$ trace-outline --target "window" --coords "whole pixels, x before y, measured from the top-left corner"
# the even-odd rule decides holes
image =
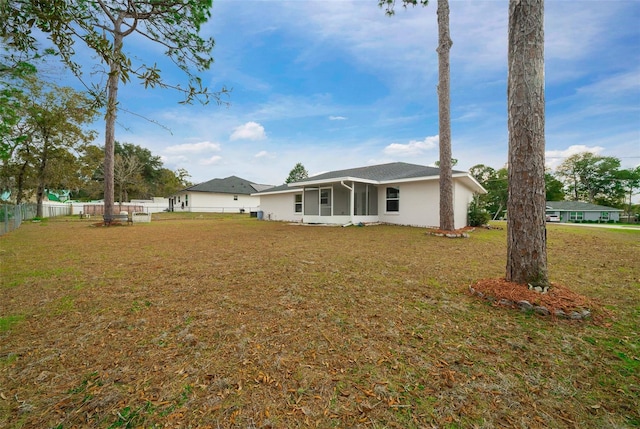
[[[386,212],[399,212],[399,187],[386,187]]]
[[[583,212],[570,212],[569,220],[572,221],[582,221],[583,219]]]
[[[609,216],[609,212],[601,212],[600,220],[603,221],[609,221],[610,217]]]
[[[298,194],[294,195],[294,212],[297,213],[302,213],[302,194]]]
[[[233,201],[237,201],[238,199],[238,195],[234,195],[233,199],[235,200]]]

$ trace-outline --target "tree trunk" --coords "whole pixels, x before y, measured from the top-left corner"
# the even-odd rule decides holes
[[[110,70],[107,83],[107,103],[105,119],[105,147],[104,170],[104,214],[114,214],[114,169],[115,147],[115,125],[117,113],[117,96],[118,88],[121,72],[119,64],[115,59],[120,56],[123,43],[123,39],[120,30],[119,25],[117,25],[114,31],[114,44],[113,53],[114,59],[110,59]]]
[[[45,135],[44,140],[42,157],[38,171],[38,181],[36,195],[36,200],[37,204],[36,215],[39,219],[43,217],[43,203],[45,187],[46,170],[48,151],[47,137]]]
[[[21,205],[24,193],[24,179],[26,175],[26,169],[28,165],[28,161],[25,161],[20,168],[19,172],[17,176],[17,186],[16,205]],[[29,151],[26,152],[29,153]]]
[[[500,214],[502,210],[502,204],[500,204],[497,211],[495,213],[492,219],[492,220],[496,220]]]
[[[439,77],[438,90],[439,112],[439,155],[440,181],[440,229],[447,231],[455,230],[453,195],[452,160],[450,112],[450,75],[449,54],[452,44],[449,31],[449,5],[448,0],[438,0],[437,14],[438,18],[439,44],[437,49],[439,62]]]
[[[509,0],[508,95],[508,126],[509,132],[508,197],[507,210],[508,218],[506,279],[513,282],[538,286],[548,286],[545,213],[546,203],[544,174],[545,148],[544,45],[544,0]]]

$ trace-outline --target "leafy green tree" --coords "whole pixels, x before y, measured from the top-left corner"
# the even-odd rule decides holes
[[[11,183],[16,191],[16,202],[20,203],[25,193],[25,189],[35,189],[38,206],[38,215],[42,216],[42,202],[47,188],[56,188],[77,185],[77,166],[75,153],[93,138],[95,133],[85,128],[86,124],[92,122],[97,113],[91,106],[91,100],[73,89],[45,83],[33,76],[25,79],[20,89],[21,95],[19,115],[21,120],[12,127],[12,135],[20,138],[14,138],[9,159],[4,164],[2,174],[12,176],[3,178],[4,183]]]
[[[186,170],[180,169],[173,171],[164,167],[160,157],[152,154],[150,150],[134,144],[115,142],[115,153],[114,178],[118,193],[118,201],[122,202],[134,199],[148,199],[154,196],[168,196],[191,185],[189,181],[190,175]],[[85,199],[97,199],[102,198],[102,183],[104,179],[103,163],[104,157],[104,148],[92,145],[83,148],[80,158],[81,166],[78,174],[83,184],[74,194],[74,198]]]
[[[159,172],[163,165],[160,157],[152,154],[150,150],[130,143],[120,143],[116,141],[114,150],[116,155],[120,155],[124,159],[135,159],[140,166],[140,180],[130,183],[134,186],[129,189],[133,198],[139,198],[146,199],[158,194],[156,188],[159,181]]]
[[[194,183],[189,180],[191,176],[186,169],[182,168],[178,168],[174,173],[176,177],[179,181],[181,188],[184,188],[189,187],[194,185]],[[167,194],[163,194],[165,195],[169,195],[174,193],[175,192],[170,192]]]
[[[508,193],[508,173],[506,168],[496,170],[491,167],[479,164],[472,167],[469,171],[487,191],[487,194],[479,196],[479,205],[488,211],[494,220],[501,217],[507,205]]]
[[[628,197],[628,202],[625,206],[627,214],[630,220],[633,216],[634,212],[632,199],[635,194],[637,194],[640,187],[640,165],[633,169],[624,169],[619,171],[617,175],[618,180],[625,191],[625,193]]]
[[[303,164],[299,162],[294,167],[290,172],[288,177],[286,178],[285,183],[292,183],[300,181],[300,180],[308,178],[308,173],[306,169]]]
[[[563,183],[559,180],[552,174],[548,172],[545,172],[545,192],[547,201],[560,201],[564,200],[565,196],[564,187]]]
[[[620,159],[613,157],[606,157],[597,155],[590,152],[582,152],[569,157],[557,168],[556,173],[563,181],[569,196],[573,200],[608,205],[619,206],[624,201],[625,191],[618,177],[620,166]]]
[[[163,196],[165,197],[176,194],[175,193],[192,185],[192,184],[188,179],[190,176],[187,171],[183,169],[179,169],[175,171],[165,168],[161,168],[158,172],[159,174],[158,185],[154,194],[156,196]]]
[[[439,161],[440,177],[439,181],[440,191],[439,195],[440,207],[440,229],[450,231],[454,229],[455,221],[453,195],[452,155],[451,140],[450,99],[450,50],[453,44],[450,37],[449,22],[449,0],[437,0],[438,31],[438,45],[437,49],[439,66],[438,73],[439,78],[437,90],[438,94],[439,140]],[[387,15],[392,16],[395,12],[395,0],[378,0],[378,6],[386,8]],[[402,0],[403,7],[420,5],[427,6],[428,0]]]
[[[80,183],[77,189],[73,189],[72,198],[80,200],[95,200],[103,198],[103,182],[104,178],[102,168],[104,160],[104,149],[96,145],[85,145],[79,152],[79,166],[77,173]]]
[[[483,206],[482,202],[480,200],[479,195],[475,195],[472,201],[469,206],[468,213],[468,222],[469,226],[476,227],[486,225],[490,219],[490,215]]]
[[[24,136],[16,133],[16,127],[21,117],[21,113],[23,97],[23,92],[20,86],[25,78],[35,74],[35,67],[28,62],[17,59],[10,56],[3,56],[0,60],[0,161],[5,161],[9,158],[13,148]]]
[[[218,92],[209,92],[195,72],[207,70],[213,60],[210,53],[214,45],[213,38],[203,38],[199,34],[202,25],[209,19],[212,0],[77,0],[70,2],[63,0],[4,0],[0,10],[0,20],[4,25],[0,32],[16,49],[23,51],[33,50],[36,43],[31,31],[36,28],[46,33],[55,46],[61,58],[84,83],[82,69],[75,59],[76,43],[84,44],[94,52],[107,69],[106,86],[85,84],[106,109],[105,120],[104,198],[106,213],[113,212],[114,190],[115,125],[117,113],[119,84],[128,82],[132,76],[138,77],[146,87],[172,88],[182,92],[185,96],[184,102],[200,101],[206,103],[212,99],[221,104],[223,95],[227,92],[224,88]],[[124,40],[133,35],[167,48],[165,53],[188,78],[190,84],[185,87],[162,80],[161,71],[156,64],[139,63],[124,51]]]

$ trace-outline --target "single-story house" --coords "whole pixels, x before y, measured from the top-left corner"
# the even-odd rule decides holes
[[[295,182],[271,188],[254,194],[260,197],[260,209],[263,213],[264,219],[315,224],[353,224],[378,222],[403,225],[426,227],[437,227],[439,223],[439,184],[440,172],[438,168],[399,162],[328,172]],[[467,172],[453,170],[454,222],[456,229],[466,226],[468,206],[475,194],[483,194],[487,191]]]
[[[578,201],[546,201],[546,215],[548,221],[571,222],[618,222],[621,214],[624,210]]]
[[[223,179],[215,179],[189,187],[178,192],[169,198],[169,211],[202,212],[256,212],[260,202],[260,196],[256,196],[255,193],[272,187],[272,185],[257,184],[235,176],[231,176]]]

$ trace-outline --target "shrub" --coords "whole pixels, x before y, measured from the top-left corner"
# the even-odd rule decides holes
[[[481,207],[477,197],[475,197],[469,206],[468,213],[468,222],[469,226],[475,227],[484,225],[488,223],[490,219],[489,213],[482,207]]]

